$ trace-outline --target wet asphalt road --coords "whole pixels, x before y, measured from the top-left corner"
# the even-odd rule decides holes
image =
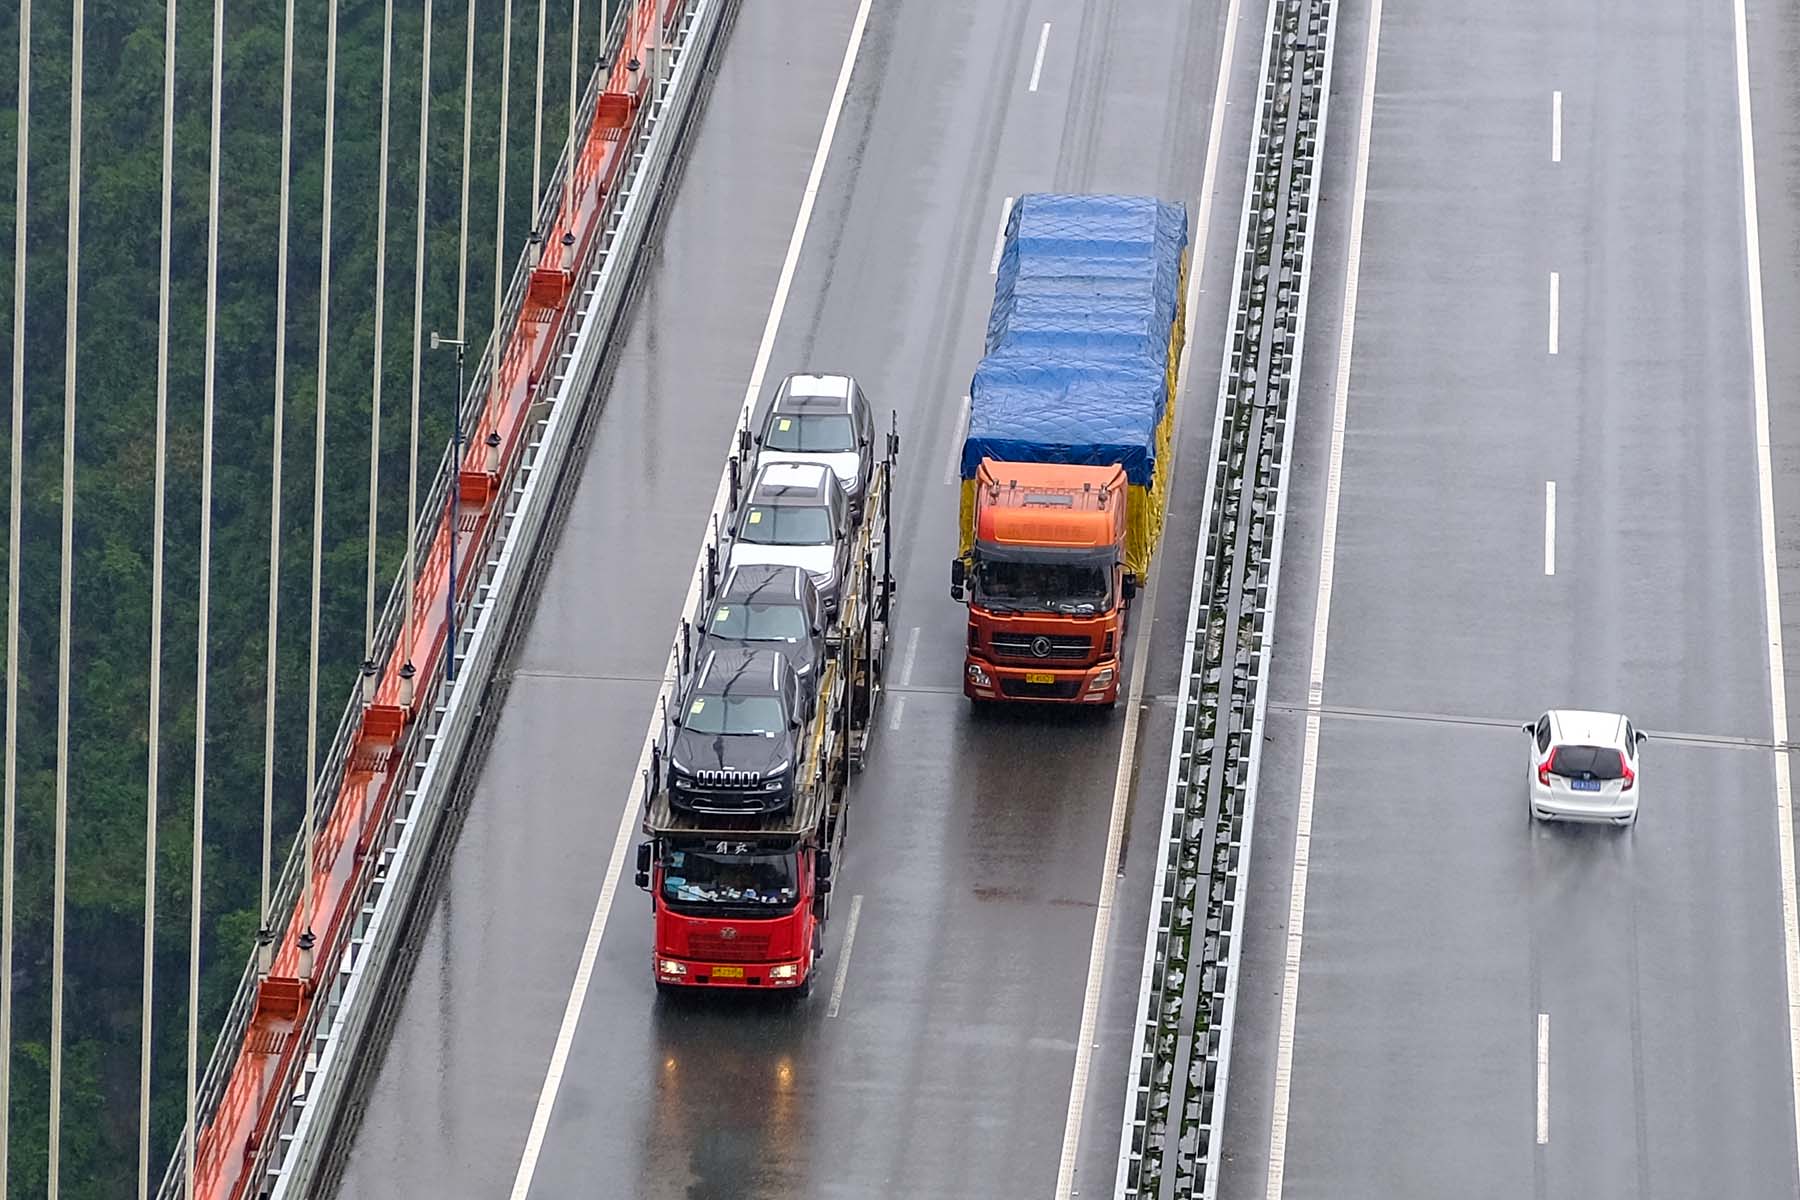
[[[956,509],[947,469],[993,286],[988,269],[1003,197],[1034,189],[1149,191],[1196,206],[1225,10],[1168,0],[1007,0],[957,13],[917,0],[874,7],[768,376],[802,368],[852,371],[899,420],[904,446],[894,511],[901,604],[891,694],[857,796],[819,990],[807,1004],[657,1003],[651,983],[649,902],[625,878],[612,912],[535,1178],[532,1196],[1043,1197],[1055,1185],[1124,713],[973,717],[958,690],[963,619],[946,594]],[[855,5],[788,2],[744,6],[649,279],[475,799],[346,1173],[342,1196],[505,1195],[511,1184],[627,791],[730,425],[745,386]],[[1148,863],[1132,849],[1155,838],[1173,715],[1172,706],[1224,313],[1223,261],[1231,254],[1263,8],[1249,3],[1240,28],[1213,227],[1204,262],[1181,444],[1177,507],[1143,619],[1154,615],[1138,761],[1142,796],[1131,811],[1076,1185],[1089,1195],[1111,1188],[1148,893]],[[851,901],[862,911],[838,1016],[826,1016]],[[1043,22],[1052,22],[1037,93],[1027,89]]]
[[[1327,705],[1525,721],[1549,705],[1624,709],[1648,730],[1763,738],[1770,734],[1731,5],[1678,3],[1492,4],[1388,4],[1382,30],[1324,697]],[[1525,811],[1525,735],[1505,727],[1325,717],[1320,741],[1283,1196],[1782,1197],[1798,1192],[1772,760],[1767,752],[1652,740],[1644,754],[1643,816],[1634,831],[1531,826]],[[1301,750],[1319,559],[1324,477],[1367,5],[1356,5],[1339,37],[1339,93],[1324,191],[1347,201],[1325,216],[1328,271],[1314,275],[1315,310],[1289,520],[1234,1072],[1225,1135],[1225,1198],[1264,1197]],[[1781,550],[1790,565],[1800,508],[1796,484],[1796,220],[1795,16],[1755,3],[1751,23]],[[1549,1014],[1548,1143],[1535,1141],[1537,1014]],[[1557,482],[1555,574],[1544,574],[1545,481]],[[1548,354],[1549,272],[1560,274],[1559,353]],[[1564,91],[1562,162],[1550,161],[1552,89]]]

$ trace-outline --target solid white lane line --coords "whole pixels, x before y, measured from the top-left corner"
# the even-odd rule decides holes
[[[920,635],[920,627],[915,626],[909,631],[900,678],[900,685],[904,687],[910,685],[917,652]]]
[[[604,931],[643,802],[643,773],[647,769],[649,748],[646,744],[620,823],[525,1144],[510,1196],[511,1200],[527,1200],[590,983]],[[746,407],[759,395],[813,210],[873,0],[860,0],[793,228],[747,391]],[[697,602],[698,571],[687,595],[689,609]]]
[[[862,893],[853,896],[843,945],[836,975],[828,1006],[827,1017],[834,1018],[838,1016],[847,980],[853,946],[858,927],[863,900]]]
[[[1562,151],[1562,93],[1559,89],[1552,93],[1552,128],[1551,159],[1553,163],[1560,163]]]
[[[1269,1200],[1280,1200],[1283,1186],[1304,923],[1323,696],[1351,367],[1382,9],[1382,0],[1372,0],[1364,69],[1341,331],[1332,418],[1322,537],[1295,836],[1292,880],[1279,1019],[1266,1194]]]
[[[1754,145],[1747,48],[1747,26],[1744,0],[1734,0],[1734,29],[1748,285],[1758,488],[1772,734],[1777,746],[1786,744],[1789,736],[1786,702],[1786,679],[1772,487],[1771,442]],[[1797,916],[1792,792],[1789,757],[1785,751],[1776,751],[1774,760],[1781,891],[1796,1148],[1800,1155],[1800,920]]]
[[[1142,605],[1132,648],[1133,662],[1100,881],[1055,1194],[1055,1200],[1071,1200],[1096,1033],[1105,962],[1137,746],[1138,723],[1143,706],[1144,676],[1161,575],[1153,572],[1150,584],[1137,602]],[[1184,411],[1205,388],[1195,389],[1190,365],[1209,230],[1241,1],[1229,0],[1216,82],[1192,245],[1193,249],[1186,298],[1186,328],[1178,368],[1178,405],[1175,416],[1174,444],[1178,445]],[[1172,494],[1180,464],[1177,457],[1171,467],[1170,488]]]
[[[1550,272],[1549,301],[1548,354],[1558,355],[1559,345],[1560,278],[1557,272]]]
[[[998,265],[1003,251],[1004,237],[1008,217],[1012,208],[1014,197],[1008,194],[1004,199],[1001,207],[990,267],[990,274],[997,274]]]
[[[1555,574],[1556,487],[1555,481],[1546,481],[1545,488],[1544,566],[1544,574],[1551,577]]]
[[[960,476],[962,449],[967,436],[971,413],[971,396],[965,395],[962,400],[956,435],[952,442],[944,481],[948,485],[956,484]]]
[[[1537,1017],[1536,1080],[1536,1143],[1544,1146],[1549,1141],[1549,1014],[1540,1012]]]
[[[901,726],[902,722],[906,697],[902,695],[895,699],[891,716],[889,722],[890,731],[897,732]]]
[[[1038,42],[1035,59],[1030,78],[1028,90],[1034,93],[1038,91],[1040,78],[1051,28],[1051,22],[1047,21],[1043,23]]]

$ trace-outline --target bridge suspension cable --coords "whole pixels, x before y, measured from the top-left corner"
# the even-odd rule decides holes
[[[420,381],[423,347],[423,300],[426,274],[425,247],[429,136],[432,12],[432,0],[425,0],[423,19],[423,43],[421,67],[415,258],[415,282],[412,331],[413,347],[406,539],[405,579],[417,579],[415,566],[417,509],[417,486],[420,422]],[[403,705],[411,706],[414,682],[414,587],[405,588],[404,640],[401,692]]]
[[[29,116],[31,0],[20,0],[13,290],[11,432],[4,791],[4,806],[0,870],[0,1197],[7,1194],[10,1134],[14,933],[14,909],[20,578],[24,417],[24,388],[27,222],[27,184],[30,134]]]
[[[195,715],[194,791],[193,795],[185,1099],[184,1164],[183,1185],[185,1200],[193,1200],[195,1181],[196,1102],[205,783],[212,500],[217,323],[217,284],[221,99],[224,28],[224,0],[213,0],[213,27],[208,196],[208,231],[202,422],[200,541],[198,568],[198,622]]]
[[[374,289],[373,370],[371,393],[369,481],[367,530],[363,702],[373,701],[378,669],[375,657],[375,612],[382,383],[384,371],[383,350],[389,163],[389,140],[394,0],[385,0],[382,86],[379,144],[379,180],[376,206],[377,224],[377,246]]]
[[[138,1200],[148,1200],[150,1181],[149,1170],[157,854],[164,577],[164,548],[168,389],[169,308],[170,299],[175,60],[177,0],[166,3],[162,128],[161,223],[160,227],[155,452],[152,539],[152,577],[147,746],[148,754],[145,826],[145,873],[139,1090]]]
[[[300,978],[310,981],[313,974],[316,809],[319,775],[317,760],[319,658],[326,429],[330,318],[330,307],[338,0],[330,0],[328,12],[325,125],[324,129],[318,345],[316,382],[311,600],[305,796],[302,829],[303,896],[300,941]]]
[[[277,696],[277,670],[287,325],[293,60],[294,0],[286,0],[284,27],[282,105],[279,197],[275,349],[266,651],[263,800],[257,946],[259,974],[266,975],[271,967],[274,934],[270,909],[270,884],[275,764],[275,719]]]
[[[73,0],[70,94],[69,189],[67,234],[61,548],[60,553],[57,750],[55,793],[55,828],[47,1183],[48,1200],[59,1196],[66,913],[66,878],[69,760],[69,716],[72,607],[74,488],[74,453],[77,388],[83,68],[85,1]]]
[[[496,213],[494,249],[493,301],[490,336],[494,350],[493,369],[498,372],[504,280],[507,177],[507,158],[509,127],[511,40],[513,0],[505,0],[503,19]]]
[[[563,212],[572,214],[575,171],[575,156],[578,152],[575,134],[578,94],[580,19],[582,0],[572,0],[567,125],[567,144],[569,157],[564,175]],[[574,245],[574,235],[572,227],[565,230],[564,240],[566,245]]]
[[[538,216],[542,202],[541,166],[546,19],[548,0],[538,0],[537,52],[535,86],[533,158],[531,204],[532,222],[531,233],[534,240],[540,242],[545,232],[538,228]]]

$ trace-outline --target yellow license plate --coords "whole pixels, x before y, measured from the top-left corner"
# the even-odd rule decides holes
[[[740,966],[716,966],[711,973],[713,978],[718,979],[728,978],[733,979],[744,979],[744,968]]]
[[[1054,684],[1056,681],[1054,674],[1044,673],[1027,673],[1024,680],[1029,684]]]

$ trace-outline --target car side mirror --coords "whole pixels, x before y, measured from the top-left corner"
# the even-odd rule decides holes
[[[1635,741],[1637,745],[1642,746],[1647,740],[1647,735],[1641,731],[1636,731],[1635,736]]]
[[[637,855],[635,879],[636,886],[645,890],[649,889],[652,845],[649,841],[639,842],[637,849]]]
[[[799,730],[802,726],[802,721],[798,717],[790,718],[789,727],[792,730]]]
[[[1536,727],[1534,722],[1524,722],[1521,727],[1522,731],[1528,735],[1535,735]]]

